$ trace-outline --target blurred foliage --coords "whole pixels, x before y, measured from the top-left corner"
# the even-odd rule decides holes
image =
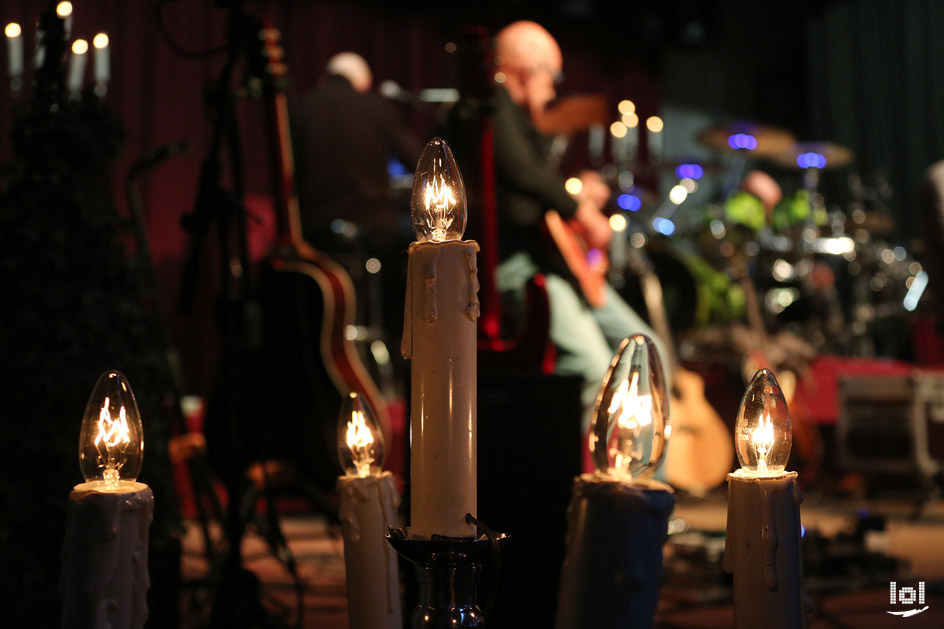
[[[112,170],[125,134],[119,120],[89,91],[80,99],[36,98],[18,113],[11,133],[17,158],[0,169],[0,268],[4,305],[0,312],[0,431],[0,559],[0,591],[3,595],[5,624],[38,627],[58,626],[61,604],[58,582],[69,491],[82,480],[77,459],[79,429],[86,401],[99,374],[115,368],[127,374],[140,406],[145,434],[145,456],[140,481],[151,485],[157,502],[150,534],[150,626],[173,627],[176,623],[179,582],[180,521],[166,446],[170,432],[164,409],[171,383],[162,352],[144,261],[129,254],[131,230],[112,202]]]

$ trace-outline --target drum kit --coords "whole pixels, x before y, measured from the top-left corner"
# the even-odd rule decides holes
[[[820,187],[821,174],[848,166],[854,161],[853,150],[831,142],[798,142],[790,132],[760,124],[734,124],[707,128],[696,137],[701,144],[727,157],[725,168],[714,164],[698,165],[697,173],[722,178],[720,202],[685,212],[687,220],[672,226],[671,238],[650,219],[651,228],[630,236],[629,243],[647,249],[671,299],[674,292],[695,292],[695,297],[675,297],[689,318],[673,316],[673,327],[725,323],[752,314],[744,311],[754,302],[767,331],[786,331],[809,342],[816,351],[863,356],[893,353],[903,347],[890,347],[883,334],[906,327],[895,324],[915,308],[928,279],[923,267],[906,248],[891,241],[896,226],[887,206],[891,193],[886,182],[878,176],[865,185],[856,174],[848,178],[848,193],[834,192],[846,204],[828,203]],[[759,161],[789,186],[793,182],[796,190],[784,196],[774,179],[749,167]],[[692,165],[670,165],[684,186]],[[652,214],[659,221],[662,206]],[[673,282],[686,285],[674,291]]]

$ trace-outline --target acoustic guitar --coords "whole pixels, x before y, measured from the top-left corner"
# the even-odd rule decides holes
[[[315,472],[331,488],[339,471],[336,449],[338,417],[343,399],[353,390],[366,398],[375,411],[386,443],[391,444],[390,420],[384,400],[361,360],[353,343],[344,333],[354,324],[356,301],[352,280],[344,268],[314,249],[302,236],[298,202],[294,187],[295,174],[287,98],[282,86],[286,72],[277,29],[264,28],[265,100],[271,151],[271,164],[277,222],[277,244],[261,267],[260,284],[267,379],[273,393],[272,414],[293,413],[299,416],[283,423],[287,431],[285,448],[293,462],[315,466]]]
[[[671,355],[662,357],[666,368],[673,376],[670,406],[671,445],[666,462],[666,479],[677,488],[696,493],[705,492],[721,484],[730,470],[733,460],[733,440],[724,422],[704,396],[704,380],[699,375],[681,367],[674,353],[675,347],[663,300],[661,283],[644,251],[634,247],[627,247],[627,262],[631,270],[639,277],[650,321],[655,331],[672,351]],[[605,304],[605,290],[608,259],[604,252],[590,249],[579,225],[574,220],[566,221],[554,210],[545,213],[546,231],[576,278],[586,300],[593,308]]]

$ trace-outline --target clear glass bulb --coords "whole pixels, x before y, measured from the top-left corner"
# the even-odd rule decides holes
[[[374,412],[367,400],[356,392],[352,392],[343,401],[339,419],[338,432],[338,454],[342,468],[347,475],[364,477],[381,471],[384,460],[384,450],[383,435]]]
[[[592,420],[589,444],[596,470],[611,477],[626,481],[651,476],[663,459],[666,447],[669,408],[666,383],[658,351],[650,339],[644,335],[638,334],[624,339],[612,360],[597,397]]]
[[[767,369],[761,369],[753,377],[741,401],[735,427],[737,456],[745,474],[752,476],[778,476],[783,473],[790,454],[792,443],[792,432],[788,407],[779,383],[773,373]]]
[[[450,147],[446,141],[440,138],[434,138],[428,142],[418,161],[414,177],[411,202],[411,213],[414,231],[418,242],[440,242],[448,240],[461,240],[466,227],[467,215],[467,202],[463,180]]]
[[[105,490],[118,490],[119,484],[135,482],[140,472],[142,463],[144,442],[142,424],[139,410],[127,378],[119,371],[107,371],[100,376],[91,394],[84,413],[79,442],[79,465],[86,482],[101,483]]]

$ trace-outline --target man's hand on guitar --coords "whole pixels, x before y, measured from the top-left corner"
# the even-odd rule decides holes
[[[589,247],[606,250],[610,242],[612,234],[608,219],[601,211],[609,199],[611,192],[598,173],[591,171],[584,171],[579,175],[582,185],[580,191],[574,196],[578,203],[575,219],[581,226]]]

